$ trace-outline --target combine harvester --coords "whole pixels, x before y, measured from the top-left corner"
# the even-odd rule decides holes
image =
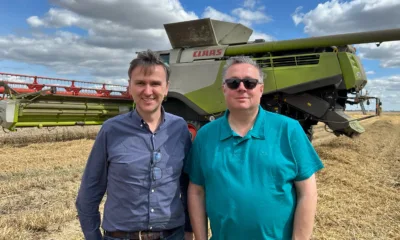
[[[221,88],[222,84],[222,69],[228,57],[242,55],[251,56],[261,67],[267,76],[264,80],[264,94],[261,101],[262,107],[267,110],[288,116],[299,121],[307,135],[312,139],[312,127],[322,121],[335,135],[356,136],[365,131],[358,121],[372,116],[366,116],[360,119],[354,119],[345,114],[346,104],[360,104],[371,99],[376,99],[376,116],[380,114],[381,101],[377,98],[359,95],[368,82],[360,59],[356,55],[356,49],[349,44],[375,43],[400,40],[400,29],[396,29],[289,40],[268,42],[261,40],[249,42],[252,30],[240,24],[208,19],[201,19],[192,21],[173,23],[164,25],[173,49],[158,52],[164,61],[170,65],[172,71],[169,95],[163,104],[166,110],[187,120],[189,129],[194,139],[198,129],[205,124],[221,116],[226,108]],[[0,126],[10,130],[26,127],[37,127],[87,125],[100,125],[107,119],[131,110],[135,106],[125,86],[12,74],[0,72]]]

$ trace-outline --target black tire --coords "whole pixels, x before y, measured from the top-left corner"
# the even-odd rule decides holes
[[[190,120],[186,121],[188,125],[189,128],[189,124],[193,126],[196,130],[196,133],[201,127],[201,123],[198,121],[193,121]],[[194,140],[195,136],[194,137],[191,131],[190,132],[190,133],[192,141]]]

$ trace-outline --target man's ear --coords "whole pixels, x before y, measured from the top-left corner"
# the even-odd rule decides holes
[[[130,85],[132,84],[130,78],[128,81],[128,87],[127,91],[128,89],[128,94],[132,96],[131,89],[132,86]]]
[[[166,84],[166,89],[164,93],[164,98],[167,96],[169,89],[170,82],[168,80]]]

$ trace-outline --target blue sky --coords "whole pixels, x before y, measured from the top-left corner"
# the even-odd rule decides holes
[[[162,27],[163,23],[180,21],[206,17],[222,20],[232,20],[243,23],[255,30],[255,36],[263,37],[267,40],[280,40],[349,32],[396,28],[400,28],[400,1],[382,0],[330,1],[298,1],[218,0],[191,1],[187,0],[149,0],[145,1],[133,0],[94,0],[76,1],[66,0],[36,1],[16,0],[12,1],[0,0],[0,71],[13,73],[118,83],[126,82],[126,65],[137,51],[148,48],[159,49],[169,49],[168,41]],[[385,110],[400,110],[400,42],[383,43],[378,49],[373,43],[356,46],[368,75],[371,94],[383,98]]]

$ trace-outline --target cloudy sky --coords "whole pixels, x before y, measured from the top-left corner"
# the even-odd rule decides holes
[[[0,0],[0,72],[4,72],[65,78],[113,83],[125,83],[127,78],[126,74],[129,61],[135,56],[135,52],[145,49],[163,50],[171,48],[163,28],[163,24],[173,22],[209,17],[215,19],[239,22],[255,30],[251,39],[263,38],[269,41],[361,31],[395,28],[400,28],[400,0],[390,0],[318,1],[314,0],[302,1],[284,0],[280,1],[264,0],[205,0],[201,1],[177,0],[39,0],[32,1],[22,0],[6,1]],[[400,42],[382,43],[378,48],[374,43],[355,46],[368,74],[369,80],[368,87],[371,95],[381,96],[385,110],[400,110]]]

